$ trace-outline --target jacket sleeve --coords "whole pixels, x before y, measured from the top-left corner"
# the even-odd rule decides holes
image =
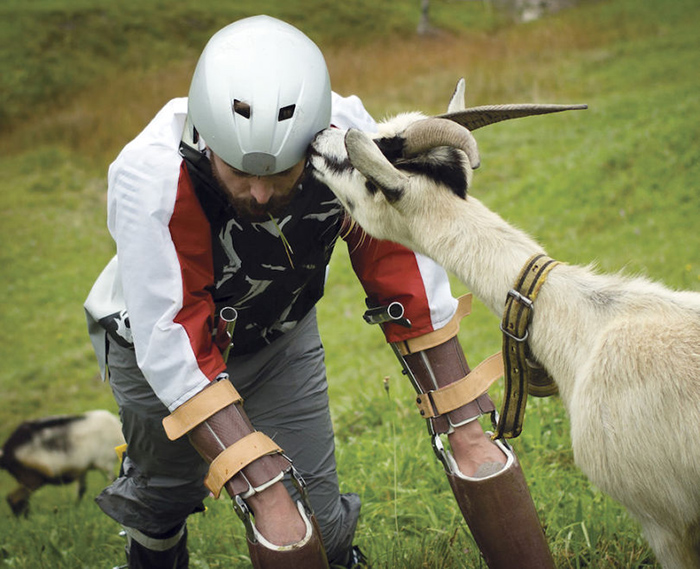
[[[394,342],[416,337],[441,328],[448,323],[456,311],[458,302],[452,297],[448,276],[445,270],[433,261],[402,246],[391,242],[376,240],[367,235],[357,225],[346,236],[352,264],[370,302],[376,305],[385,305],[398,300],[404,307],[405,315],[412,323],[411,329],[394,324],[383,326],[387,341]],[[376,124],[357,97],[341,97],[334,93],[332,125],[344,129],[354,127],[371,133],[377,130]]]
[[[372,116],[368,113],[359,97],[352,95],[344,97],[334,92],[332,94],[332,108],[331,125],[337,128],[342,129],[356,128],[368,132],[376,132],[377,126],[375,121]]]
[[[388,342],[397,342],[420,336],[441,328],[447,324],[456,312],[458,301],[452,296],[448,275],[443,268],[430,259],[393,242],[377,240],[366,235],[359,226],[354,226],[345,238],[347,242],[353,268],[359,279],[371,304],[377,306],[384,306],[396,301],[403,305],[405,317],[411,322],[411,327],[407,328],[396,324],[387,324],[382,328]]]
[[[108,210],[108,226],[117,246],[119,273],[139,367],[156,394],[171,411],[197,393],[226,369],[220,353],[211,340],[214,306],[207,288],[212,280],[210,232],[206,220],[191,189],[178,149],[184,115],[166,107],[139,136],[127,146],[109,169]]]

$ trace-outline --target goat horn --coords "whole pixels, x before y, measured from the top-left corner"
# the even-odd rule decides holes
[[[571,110],[583,110],[589,107],[585,104],[562,105],[554,104],[509,104],[505,105],[491,105],[468,108],[463,110],[439,115],[434,118],[448,119],[472,131],[488,125],[507,120],[529,116],[553,113]]]
[[[478,168],[480,160],[476,141],[469,131],[461,126],[455,121],[434,117],[413,122],[404,132],[405,142],[404,150],[407,156],[414,156],[432,148],[443,146],[449,146],[463,150],[469,159],[472,169]]]

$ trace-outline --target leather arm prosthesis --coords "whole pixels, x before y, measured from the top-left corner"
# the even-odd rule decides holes
[[[231,383],[225,379],[213,383],[179,407],[162,421],[168,438],[174,441],[187,433],[192,444],[211,466],[205,480],[206,486],[217,499],[224,486],[232,498],[237,495],[245,499],[282,479],[291,466],[291,462],[282,455],[282,450],[267,436],[253,428],[242,407],[242,399]]]
[[[435,435],[451,433],[455,428],[475,420],[481,415],[495,412],[495,407],[487,392],[488,388],[503,375],[503,364],[500,352],[488,358],[471,371],[457,337],[460,321],[471,312],[471,294],[460,297],[456,313],[447,325],[436,331],[405,341],[393,343],[392,347],[418,394],[416,400],[420,415],[427,420],[431,434]]]
[[[444,468],[455,498],[486,563],[490,569],[554,569],[554,564],[519,462],[508,444],[498,439],[495,443],[505,457],[505,464],[487,463],[471,477],[461,472],[455,458],[444,446],[441,437],[489,412],[494,428],[497,423],[497,411],[487,392],[488,388],[503,375],[503,360],[500,351],[487,359],[471,370],[457,337],[460,320],[471,312],[471,295],[460,297],[456,314],[444,328],[409,340],[390,344],[417,393],[416,402],[420,415],[426,419],[434,451]]]
[[[175,440],[187,434],[191,443],[210,466],[204,484],[217,499],[224,488],[233,500],[234,509],[245,525],[250,553],[256,569],[289,568],[302,566],[314,569],[328,567],[326,555],[312,511],[304,482],[280,447],[265,434],[254,429],[243,408],[243,399],[227,378],[212,383],[162,420],[168,438]],[[302,499],[297,506],[308,531],[301,541],[292,545],[276,546],[264,538],[256,528],[245,500],[282,480],[287,473],[291,474],[292,480]]]

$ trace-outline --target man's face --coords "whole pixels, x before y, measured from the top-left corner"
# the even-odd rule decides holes
[[[266,176],[256,176],[238,170],[225,163],[217,154],[211,153],[212,173],[217,182],[226,193],[231,203],[239,216],[250,221],[263,221],[269,219],[269,215],[277,217],[285,210],[295,195],[304,170],[305,159],[303,159],[289,169],[274,175]]]

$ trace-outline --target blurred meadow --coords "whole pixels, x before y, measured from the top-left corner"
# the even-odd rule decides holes
[[[602,270],[647,275],[672,287],[700,291],[700,161],[698,157],[700,130],[700,4],[695,0],[581,0],[577,6],[527,23],[517,23],[489,0],[434,0],[430,3],[431,35],[417,36],[420,1],[255,0],[165,3],[161,0],[5,0],[0,6],[0,264],[0,441],[25,419],[97,408],[116,410],[108,385],[102,383],[86,332],[82,304],[96,276],[115,250],[106,228],[106,170],[111,160],[169,98],[185,95],[198,54],[213,31],[240,17],[266,12],[301,27],[325,52],[335,90],[343,95],[358,94],[376,119],[416,108],[430,114],[442,113],[459,76],[466,77],[468,105],[520,102],[588,103],[587,111],[501,123],[476,132],[483,160],[471,191],[496,211],[537,238],[554,258],[573,263],[594,263]],[[431,449],[426,429],[413,406],[413,393],[379,331],[362,322],[363,296],[341,243],[335,253],[320,317],[325,346],[342,490],[359,492],[364,504],[356,539],[377,569],[484,567]],[[514,443],[559,568],[658,568],[652,553],[623,509],[592,486],[573,464],[566,416],[555,398],[529,401],[523,434]],[[92,499],[107,482],[93,472],[85,501],[75,503],[75,487],[43,488],[33,498],[30,518],[14,519],[4,501],[0,502],[0,568],[107,568],[123,563],[123,542],[116,524],[100,513]],[[192,568],[246,567],[247,555],[243,531],[227,500],[218,500],[189,522]],[[473,365],[500,348],[498,320],[476,301],[472,315],[462,322],[460,338]],[[0,470],[0,496],[14,489],[14,479]],[[490,392],[500,405],[501,385]],[[454,294],[467,292],[456,280]]]

